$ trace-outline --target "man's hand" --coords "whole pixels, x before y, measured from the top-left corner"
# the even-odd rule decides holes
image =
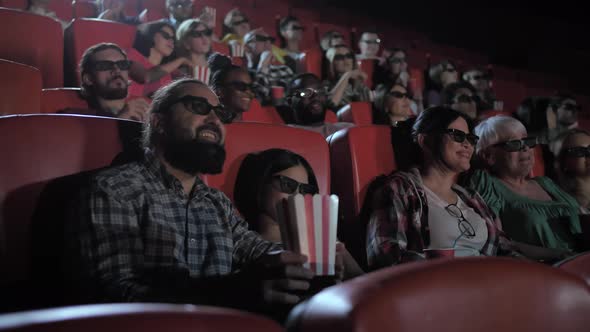
[[[294,293],[305,291],[310,287],[309,281],[315,276],[312,271],[302,266],[307,260],[307,256],[288,251],[280,251],[278,252],[269,253],[258,260],[260,276],[263,280],[262,285],[262,297],[265,304],[296,304],[302,299]]]
[[[149,109],[149,104],[144,98],[139,98],[128,101],[122,111],[120,112],[118,117],[124,119],[128,119],[137,121],[141,122],[145,122],[147,119],[147,113]]]

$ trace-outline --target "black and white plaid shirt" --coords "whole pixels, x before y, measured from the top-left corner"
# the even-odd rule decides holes
[[[83,275],[98,283],[98,300],[117,301],[139,301],[160,298],[146,295],[153,294],[153,278],[146,271],[169,270],[193,279],[228,275],[269,251],[280,248],[275,244],[262,240],[258,234],[249,230],[245,221],[235,213],[231,202],[221,191],[207,187],[198,177],[190,196],[184,193],[181,183],[169,173],[152,153],[147,152],[144,161],[132,163],[102,171],[93,178],[91,187],[83,196],[77,214],[78,221],[70,230],[69,239],[74,239],[73,254],[77,255],[72,268],[82,269]],[[174,284],[172,277],[168,282]]]
[[[267,104],[271,103],[271,86],[281,86],[286,89],[293,78],[295,77],[295,73],[287,65],[270,65],[267,72],[251,70],[255,82],[257,97],[261,100],[263,104]]]

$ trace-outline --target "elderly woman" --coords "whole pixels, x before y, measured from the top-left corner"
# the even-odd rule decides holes
[[[558,154],[558,176],[561,187],[574,197],[586,214],[590,214],[590,132],[578,129],[573,129],[566,133],[563,137],[561,148]]]
[[[354,53],[346,46],[340,45],[329,49],[326,54],[329,63],[329,80],[327,84],[330,88],[330,108],[337,110],[354,101],[371,101],[371,92],[364,82],[367,78],[367,74],[357,68],[357,64]]]
[[[453,250],[455,256],[497,255],[499,247],[507,250],[510,242],[504,238],[500,222],[477,193],[467,190],[456,184],[457,177],[471,168],[470,164],[478,139],[472,132],[472,120],[461,113],[446,107],[436,107],[428,109],[419,115],[413,126],[413,135],[419,157],[418,166],[406,172],[394,172],[385,179],[381,190],[377,190],[374,207],[369,220],[367,232],[367,251],[369,268],[374,269],[404,262],[423,258],[427,249],[436,250]]]
[[[553,181],[545,177],[529,178],[534,162],[533,149],[537,144],[537,138],[528,136],[526,128],[516,118],[497,116],[485,120],[476,127],[475,132],[480,138],[477,148],[477,155],[487,167],[487,170],[478,170],[470,177],[471,186],[481,194],[487,204],[502,221],[504,230],[513,240],[537,247],[529,256],[541,259],[558,259],[576,250],[575,236],[581,232],[578,215],[579,207],[575,199],[560,189]]]

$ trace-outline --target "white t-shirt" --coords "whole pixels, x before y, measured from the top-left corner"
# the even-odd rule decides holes
[[[424,186],[427,195],[428,205],[428,223],[430,230],[430,244],[428,249],[438,249],[455,248],[455,257],[476,256],[482,255],[480,252],[488,238],[488,232],[485,220],[470,207],[459,197],[457,203],[451,208],[457,212],[461,211],[465,220],[460,220],[460,213],[456,213],[457,217],[452,215],[447,209],[451,204],[443,200],[428,188]]]

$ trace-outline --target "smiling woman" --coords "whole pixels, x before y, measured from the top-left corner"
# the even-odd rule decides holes
[[[480,193],[493,212],[500,217],[505,232],[515,241],[540,248],[528,253],[530,257],[545,260],[559,259],[578,250],[576,235],[582,232],[578,215],[579,207],[575,199],[563,191],[548,178],[543,177],[529,178],[534,161],[532,148],[538,144],[537,138],[528,137],[526,129],[518,120],[510,117],[498,116],[487,119],[474,130],[482,138],[477,146],[477,153],[488,169],[476,171],[471,178],[471,186]]]

